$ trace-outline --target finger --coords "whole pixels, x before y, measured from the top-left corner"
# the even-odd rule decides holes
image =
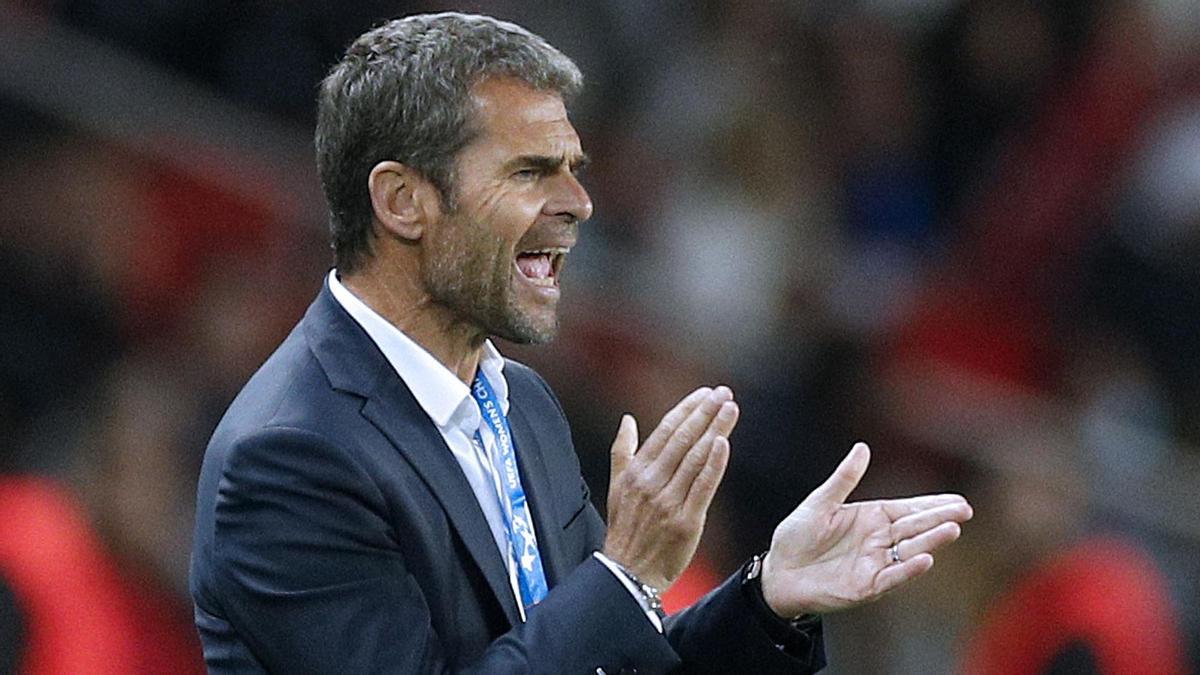
[[[658,425],[646,440],[638,454],[644,457],[644,461],[652,461],[659,453],[661,449],[683,421],[690,415],[698,404],[710,395],[712,390],[707,387],[700,387],[684,398],[664,416]]]
[[[730,445],[728,439],[722,436],[717,436],[713,441],[707,460],[697,477],[692,483],[682,507],[685,517],[694,518],[700,516],[706,512],[719,486],[727,467],[730,453]]]
[[[867,469],[870,459],[870,452],[868,446],[864,443],[860,442],[855,444],[831,476],[821,485],[816,488],[805,500],[808,504],[829,507],[836,507],[843,503],[861,480]]]
[[[921,553],[899,563],[890,564],[883,568],[875,577],[875,592],[881,595],[889,592],[928,571],[933,565],[933,556],[928,553]]]
[[[709,396],[703,399],[699,403],[673,433],[654,460],[654,471],[661,485],[666,485],[677,470],[684,455],[701,441],[704,433],[716,417],[724,403],[732,399],[732,392],[728,387],[720,386],[710,392]]]
[[[891,542],[896,542],[913,537],[937,527],[945,523],[961,523],[969,519],[971,515],[970,507],[965,504],[951,504],[923,511],[903,517],[892,524],[889,529]]]
[[[730,392],[731,399],[721,404],[716,416],[710,424],[708,431],[714,436],[722,436],[728,439],[740,418],[740,407],[736,402],[732,400],[732,392]],[[732,406],[732,412],[727,411],[728,406]]]
[[[632,415],[626,414],[622,416],[616,437],[611,446],[611,475],[614,479],[623,472],[632,460],[637,448],[638,434],[636,420]]]
[[[947,493],[945,494],[925,495],[901,499],[879,500],[870,503],[880,506],[891,520],[895,521],[906,516],[926,510],[947,505],[964,505],[970,510],[970,505],[962,495]]]
[[[686,451],[677,468],[667,483],[666,493],[677,495],[680,502],[684,501],[693,483],[708,461],[714,441],[719,438],[728,439],[728,434],[736,423],[740,409],[734,401],[725,401],[699,441]]]
[[[961,528],[957,522],[946,522],[930,530],[924,532],[911,538],[900,541],[897,545],[897,553],[902,561],[912,558],[924,553],[931,553],[935,550],[958,539],[961,534]]]

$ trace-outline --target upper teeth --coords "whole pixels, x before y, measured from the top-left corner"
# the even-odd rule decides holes
[[[563,247],[549,247],[541,249],[525,251],[521,254],[526,255],[543,255],[566,254],[570,249]]]

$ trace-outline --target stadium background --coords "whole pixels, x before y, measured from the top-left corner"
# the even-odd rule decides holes
[[[830,673],[958,673],[1023,630],[1125,647],[1161,642],[1142,663],[1179,662],[1200,673],[1200,170],[1200,7],[1188,0],[869,0],[846,2],[584,0],[557,4],[513,1],[454,4],[518,21],[577,59],[589,82],[572,115],[594,164],[584,179],[598,207],[567,267],[562,335],[551,347],[503,349],[539,368],[562,397],[594,495],[602,507],[609,444],[621,412],[630,411],[647,427],[696,383],[730,383],[743,405],[731,466],[686,586],[700,589],[767,545],[771,526],[827,474],[855,439],[871,441],[875,460],[860,497],[956,489],[973,500],[978,517],[927,578],[879,603],[828,618]],[[128,585],[153,598],[157,612],[187,626],[186,575],[194,481],[207,436],[227,401],[302,313],[331,261],[310,145],[316,84],[350,39],[385,17],[448,7],[432,2],[9,0],[0,3],[0,459],[5,476],[51,475],[69,488]]]

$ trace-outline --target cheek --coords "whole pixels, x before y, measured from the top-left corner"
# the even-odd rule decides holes
[[[478,203],[472,214],[472,220],[499,238],[510,240],[515,244],[536,221],[541,209],[542,202],[528,191],[513,186],[495,186]]]

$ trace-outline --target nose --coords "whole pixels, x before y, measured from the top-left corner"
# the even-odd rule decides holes
[[[550,195],[544,207],[544,212],[548,215],[559,217],[568,216],[576,222],[581,222],[590,218],[593,212],[593,204],[590,196],[574,174],[564,168],[561,172],[554,176]]]

